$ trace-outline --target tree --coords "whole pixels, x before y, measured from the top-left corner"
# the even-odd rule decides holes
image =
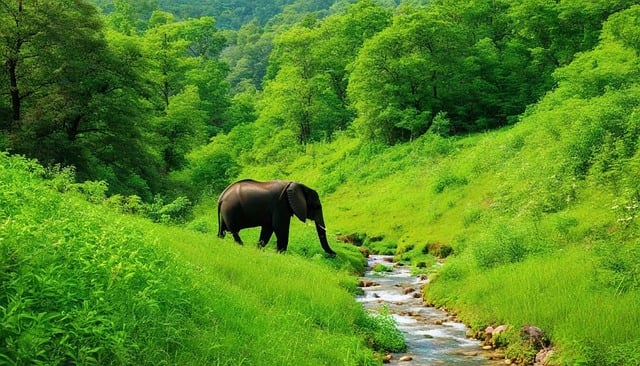
[[[353,61],[361,44],[368,38],[386,26],[391,18],[391,13],[370,1],[366,0],[358,3],[348,10],[346,14],[334,15],[320,21],[311,16],[275,38],[265,85],[264,97],[261,104],[259,121],[269,121],[279,127],[290,129],[297,137],[298,142],[302,143],[332,137],[334,131],[346,129],[353,117],[353,112],[347,99],[346,87],[349,76],[349,66]]]
[[[1,0],[0,13],[2,33],[3,80],[11,112],[11,120],[5,120],[3,127],[8,136],[7,145],[14,152],[37,158],[45,164],[75,165],[78,179],[106,180],[109,184],[111,192],[129,193],[144,196],[157,187],[154,169],[157,165],[152,153],[144,146],[142,118],[145,104],[141,96],[145,92],[139,76],[131,66],[137,62],[138,53],[130,47],[121,49],[111,48],[104,35],[101,20],[95,8],[79,0],[71,1],[53,0],[46,3],[25,0],[11,1]]]
[[[166,167],[169,171],[181,169],[186,163],[186,156],[193,148],[205,144],[208,136],[207,131],[207,112],[203,110],[203,105],[198,92],[197,87],[188,85],[181,93],[171,97],[169,106],[167,108],[164,115],[156,119],[156,129],[162,138],[161,149],[162,154]]]
[[[458,81],[456,70],[461,61],[461,55],[465,44],[461,28],[445,14],[439,12],[437,8],[420,7],[404,7],[395,15],[393,23],[364,44],[355,62],[348,89],[349,96],[359,115],[354,126],[364,137],[377,139],[390,143],[410,139],[426,131],[435,115],[444,109],[445,101],[451,99],[452,91]]]

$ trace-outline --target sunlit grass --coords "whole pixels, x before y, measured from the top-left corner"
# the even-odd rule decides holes
[[[73,191],[62,194],[51,188],[49,182],[41,179],[42,169],[35,163],[0,155],[0,321],[0,364],[142,364],[147,363],[193,365],[369,365],[378,364],[366,340],[373,331],[363,307],[355,301],[356,279],[352,274],[362,268],[364,260],[354,248],[334,245],[339,257],[332,260],[323,255],[316,238],[311,246],[310,232],[301,224],[291,243],[297,250],[281,255],[271,247],[260,251],[253,245],[239,246],[230,239],[220,240],[215,234],[157,224],[138,217],[123,215],[105,207],[89,203]]]
[[[429,300],[450,307],[474,327],[482,328],[490,324],[507,323],[516,329],[531,323],[544,329],[561,352],[558,361],[567,364],[585,363],[614,364],[618,353],[625,354],[631,365],[638,354],[626,339],[638,339],[636,328],[627,326],[638,322],[638,291],[631,273],[617,274],[615,268],[603,270],[604,263],[624,254],[623,247],[633,246],[634,228],[622,228],[616,220],[626,212],[612,210],[622,198],[600,183],[602,178],[574,179],[567,174],[566,167],[575,163],[563,158],[567,148],[561,141],[566,112],[553,112],[548,120],[523,123],[491,133],[446,139],[426,135],[411,143],[382,149],[369,144],[359,147],[352,142],[315,146],[316,161],[300,159],[291,165],[305,168],[290,171],[290,179],[302,180],[320,191],[330,235],[356,233],[384,239],[364,242],[373,250],[397,255],[399,259],[423,266],[436,262],[425,253],[425,246],[435,243],[451,246],[453,252],[435,278],[428,292]],[[313,232],[292,222],[292,238],[300,234],[319,249]],[[624,257],[619,260],[628,267],[638,262]],[[621,275],[627,292],[616,289]],[[292,241],[290,250],[299,245]]]

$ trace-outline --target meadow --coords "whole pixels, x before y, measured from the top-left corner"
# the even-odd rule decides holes
[[[457,314],[474,329],[481,330],[490,325],[508,324],[511,330],[504,340],[508,357],[530,360],[535,352],[520,340],[520,327],[534,324],[546,332],[555,348],[553,364],[618,365],[636,365],[640,363],[640,328],[640,276],[637,178],[638,174],[636,103],[620,104],[630,95],[613,91],[588,103],[576,99],[565,100],[563,86],[549,95],[516,125],[496,131],[453,138],[428,134],[410,143],[384,148],[362,143],[346,135],[331,144],[314,144],[289,165],[247,168],[243,175],[266,179],[270,172],[277,171],[288,177],[306,182],[323,193],[327,224],[335,235],[357,234],[373,252],[395,254],[397,260],[412,264],[416,270],[430,272],[432,280],[426,291],[426,299],[433,304],[446,307]]]
[[[68,170],[45,169],[35,162],[19,156],[0,155],[0,364],[15,365],[48,364],[158,364],[227,365],[286,364],[312,365],[323,364],[358,365],[378,364],[372,349],[384,350],[387,334],[395,329],[388,328],[388,319],[370,317],[354,299],[357,288],[356,273],[365,263],[356,248],[336,247],[340,260],[328,260],[310,248],[297,247],[308,256],[278,254],[272,250],[261,251],[252,246],[240,247],[230,240],[219,240],[212,235],[172,225],[154,223],[149,219],[115,211],[99,186],[91,182],[75,184]]]

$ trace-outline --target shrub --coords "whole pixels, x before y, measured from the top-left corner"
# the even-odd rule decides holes
[[[445,189],[450,188],[460,187],[464,186],[468,184],[468,178],[458,176],[448,172],[438,177],[435,183],[434,188],[434,193],[442,193]]]
[[[476,261],[481,268],[489,269],[501,265],[520,262],[532,254],[537,254],[542,253],[548,250],[548,244],[544,244],[544,240],[540,238],[537,230],[529,228],[526,224],[511,223],[509,227],[506,223],[500,223],[482,240],[481,240],[472,248]]]
[[[393,268],[389,266],[386,266],[380,263],[376,263],[373,267],[373,271],[378,273],[385,272],[392,272],[393,270]]]
[[[156,195],[152,203],[144,205],[144,212],[147,217],[158,223],[168,223],[173,222],[182,223],[187,221],[191,213],[192,206],[191,201],[187,198],[182,196],[167,204],[165,204],[163,199],[160,195]]]
[[[190,282],[191,275],[187,269],[177,266],[168,253],[146,242],[143,233],[124,222],[119,222],[105,209],[56,192],[44,183],[12,169],[0,175],[0,206],[11,210],[0,209],[0,320],[0,364],[117,364],[172,363],[189,342],[194,332],[192,325],[198,315],[207,312]],[[101,193],[103,185],[85,185]],[[21,164],[19,157],[10,159]],[[0,166],[7,162],[0,157]]]
[[[390,315],[387,307],[383,307],[380,313],[376,315],[368,315],[365,321],[364,328],[368,334],[368,339],[369,345],[377,351],[390,352],[402,352],[406,351],[407,346],[404,338],[395,321],[391,315]]]

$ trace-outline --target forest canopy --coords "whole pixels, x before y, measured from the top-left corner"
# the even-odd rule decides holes
[[[1,44],[0,147],[32,157],[49,166],[73,166],[79,180],[106,181],[110,194],[138,195],[148,202],[158,195],[172,199],[183,195],[197,201],[202,193],[220,190],[244,164],[283,160],[313,141],[331,141],[344,132],[367,141],[391,145],[410,141],[428,132],[446,136],[493,129],[514,123],[527,108],[555,86],[554,71],[571,63],[577,54],[592,49],[599,40],[603,22],[611,15],[638,2],[630,0],[606,1],[568,0],[564,1],[460,0],[396,3],[372,0],[325,2],[298,1],[269,3],[215,2],[167,2],[154,0],[74,1],[53,0],[44,5],[40,2],[4,0],[0,9]]]

